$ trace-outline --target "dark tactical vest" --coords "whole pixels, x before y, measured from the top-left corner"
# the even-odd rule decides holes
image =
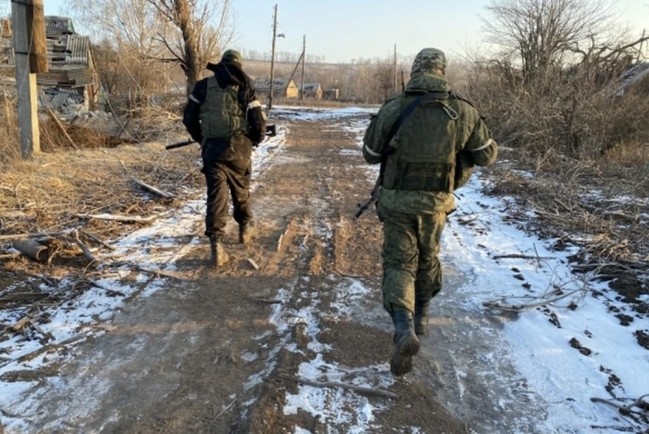
[[[245,119],[245,114],[238,102],[238,86],[227,86],[224,90],[220,87],[215,77],[210,77],[207,82],[207,90],[205,102],[201,106],[200,112],[201,130],[204,143],[206,139],[215,138],[228,139],[239,134],[244,134],[247,130],[247,123]]]
[[[384,174],[383,185],[386,189],[451,193],[454,189],[456,128],[457,112],[447,104],[448,98],[439,98],[420,104],[403,123],[401,127],[390,144],[395,150],[387,159]]]

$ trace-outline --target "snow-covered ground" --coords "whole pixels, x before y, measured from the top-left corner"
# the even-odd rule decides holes
[[[554,249],[555,239],[541,239],[517,229],[508,217],[507,210],[514,203],[508,198],[488,198],[480,192],[488,181],[478,171],[470,183],[458,192],[458,210],[451,217],[443,237],[442,260],[446,270],[461,274],[460,284],[447,284],[434,303],[456,303],[455,309],[468,317],[494,317],[499,325],[482,334],[466,332],[476,325],[469,323],[460,328],[466,347],[478,345],[483,349],[478,360],[464,360],[470,364],[482,364],[481,373],[494,385],[524,384],[524,393],[535,398],[513,403],[513,396],[490,396],[500,419],[475,423],[492,432],[499,424],[505,432],[571,433],[596,432],[638,432],[646,429],[646,410],[632,404],[649,393],[649,351],[639,345],[635,333],[649,330],[649,319],[637,315],[604,283],[597,283],[587,275],[572,274],[568,257],[576,252],[572,248]],[[367,400],[347,402],[341,394],[334,398],[310,386],[302,386],[297,396],[288,396],[287,412],[296,412],[298,407],[333,423],[347,413],[342,409],[357,408],[355,432],[365,432],[371,425],[373,409]],[[369,119],[340,121],[358,110],[314,110],[294,115],[301,119],[326,119],[356,133],[359,147]],[[341,367],[325,366],[317,359],[303,366],[303,377],[321,379],[326,371],[328,381],[337,381],[345,370]],[[364,299],[372,290],[357,280],[339,287],[340,299],[352,304]],[[366,368],[367,382],[361,386],[386,388],[393,380],[384,375],[388,366]],[[622,416],[615,406],[629,406],[628,410],[640,417]],[[635,319],[624,326],[616,316],[622,314]],[[507,407],[518,407],[509,417]],[[314,318],[311,311],[301,319]],[[513,373],[499,366],[514,367]],[[486,333],[489,337],[486,351],[484,347]],[[542,408],[530,409],[530,402]],[[521,418],[526,406],[529,414]],[[457,376],[467,375],[458,369]],[[504,311],[516,314],[500,315]],[[418,427],[409,427],[414,433]]]
[[[449,305],[460,314],[454,320],[461,323],[464,318],[493,318],[481,333],[472,333],[473,323],[463,324],[462,345],[481,347],[479,360],[463,362],[479,364],[481,372],[492,372],[487,381],[505,388],[514,381],[525,384],[525,393],[535,397],[525,405],[541,406],[541,410],[530,408],[530,415],[543,415],[524,419],[512,416],[507,432],[571,433],[644,432],[648,427],[632,415],[641,411],[631,404],[649,392],[649,352],[638,344],[634,333],[649,330],[649,319],[634,314],[606,284],[596,283],[587,276],[571,274],[568,258],[574,251],[553,249],[554,240],[543,240],[517,229],[507,217],[509,199],[487,197],[480,191],[489,180],[478,171],[473,180],[458,193],[458,211],[451,216],[443,237],[442,258],[447,278],[444,291],[434,301],[433,316]],[[149,272],[141,275],[146,287],[121,283],[119,273],[96,282],[96,290],[90,290],[60,310],[52,311],[49,322],[40,326],[39,334],[50,337],[49,344],[80,342],[97,331],[91,326],[99,320],[109,321],[125,300],[135,294],[145,297],[164,289],[164,276],[151,280]],[[7,433],[29,432],[28,411],[32,406],[25,393],[36,384],[29,381],[11,381],[10,375],[20,371],[43,369],[56,360],[64,360],[66,352],[38,354],[41,342],[16,335],[0,343],[0,417]],[[188,222],[202,221],[202,195],[196,191],[197,198],[167,217],[146,228],[130,234],[116,244],[115,256],[127,256],[146,269],[174,272],[174,263],[192,244],[174,245],[172,240],[187,233]],[[372,432],[375,414],[384,408],[372,406],[367,398],[300,385],[297,395],[286,396],[285,411],[289,415],[299,409],[320,416],[321,420],[344,424],[354,433]],[[357,135],[358,147],[370,117],[357,118],[371,109],[324,109],[279,107],[272,113],[277,119],[326,120]],[[376,290],[354,279],[345,279],[337,289],[338,316],[351,316],[368,293]],[[313,308],[291,313],[274,310],[270,319],[281,333],[290,319],[306,322],[311,336],[317,335],[319,321],[314,298]],[[394,383],[386,363],[354,373],[355,385],[387,389]],[[300,368],[300,377],[320,379],[326,371],[328,381],[339,381],[350,371],[317,358]],[[277,136],[264,142],[254,153],[255,173],[273,162],[269,154],[279,152],[286,139],[286,128],[280,126]],[[0,310],[0,324],[14,324],[27,314],[25,308]],[[502,408],[505,419],[507,406],[518,406],[506,392],[497,397],[499,387],[493,387],[495,410]],[[616,405],[629,405],[630,416],[621,415],[614,406],[597,400],[606,400]],[[53,292],[63,290],[64,282],[57,288],[40,283],[42,291]],[[328,349],[315,339],[311,344],[319,353]],[[633,320],[623,326],[616,315],[625,314]],[[155,255],[141,246],[156,245]],[[459,377],[467,376],[460,365],[455,373]],[[507,307],[517,310],[515,314],[503,314]],[[368,169],[368,177],[373,177],[376,169]],[[410,432],[423,432],[416,427],[410,427]],[[450,355],[459,349],[445,348]],[[297,434],[310,432],[298,427]],[[498,368],[505,365],[516,372]],[[11,288],[0,289],[0,296]]]

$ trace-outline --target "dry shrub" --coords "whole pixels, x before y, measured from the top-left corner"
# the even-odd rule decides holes
[[[570,70],[554,71],[554,75],[539,82],[524,84],[516,70],[504,63],[477,64],[473,79],[468,83],[467,91],[486,115],[501,145],[523,149],[533,154],[544,155],[551,149],[566,157],[582,161],[594,161],[606,164],[610,163],[605,157],[615,155],[609,151],[623,145],[629,153],[633,147],[642,148],[649,140],[649,125],[646,121],[646,115],[649,111],[649,99],[646,94],[638,92],[616,97],[610,82],[589,71]],[[637,162],[641,166],[647,162],[646,152],[639,150],[632,151],[645,160]]]
[[[11,163],[21,158],[18,121],[16,111],[16,99],[10,97],[5,94],[0,94],[0,171],[4,171]]]

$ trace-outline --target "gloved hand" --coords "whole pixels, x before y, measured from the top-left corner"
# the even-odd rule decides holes
[[[454,191],[461,187],[465,185],[469,180],[473,172],[475,165],[471,157],[470,152],[462,151],[456,155],[456,161],[454,183]]]

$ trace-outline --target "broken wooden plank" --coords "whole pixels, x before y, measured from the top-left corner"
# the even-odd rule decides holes
[[[61,122],[51,108],[46,108],[46,112],[57,128],[71,145],[75,150],[80,150],[79,149],[67,132],[65,128]]]

